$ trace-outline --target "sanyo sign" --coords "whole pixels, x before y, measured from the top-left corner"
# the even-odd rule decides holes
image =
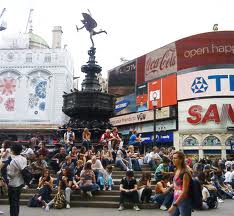
[[[180,75],[177,77],[178,85],[178,98],[179,100],[199,97],[218,96],[234,96],[234,68],[232,69],[214,69],[201,71],[191,72],[184,74]]]

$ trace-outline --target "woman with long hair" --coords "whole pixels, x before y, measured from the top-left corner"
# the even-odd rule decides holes
[[[141,177],[138,183],[138,193],[139,201],[143,203],[149,203],[151,195],[152,195],[151,182],[151,172],[143,172]]]
[[[42,202],[43,205],[51,200],[51,196],[53,185],[53,178],[51,177],[49,169],[45,169],[42,174],[42,175],[39,180],[38,187],[39,191],[38,195],[39,194],[38,200]]]
[[[92,192],[97,191],[99,187],[96,183],[96,180],[95,175],[91,167],[92,165],[92,163],[88,162],[86,162],[83,169],[80,174],[80,184],[81,194],[85,193],[90,197],[92,197]]]
[[[176,151],[173,155],[172,161],[176,168],[174,178],[173,177],[174,193],[173,203],[172,205],[168,210],[168,212],[170,216],[180,216],[178,215],[187,216],[191,216],[192,212],[192,207],[191,200],[189,197],[189,188],[191,177],[192,177],[190,172],[186,165],[185,160],[185,154],[179,151]]]
[[[87,151],[90,147],[91,143],[91,133],[90,133],[88,128],[84,128],[84,130],[82,134],[82,145],[86,147]]]

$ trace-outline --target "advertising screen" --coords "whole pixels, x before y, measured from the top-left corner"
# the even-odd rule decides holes
[[[131,94],[129,95],[117,98],[116,100],[115,107],[115,115],[120,115],[129,113],[136,112],[136,98],[135,94]]]
[[[177,71],[177,59],[176,48],[175,43],[171,43],[161,48],[155,50],[147,54],[146,53],[145,66],[145,81],[148,81],[156,79],[173,73]]]
[[[193,100],[181,102],[178,103],[179,127],[179,131],[194,131],[199,130],[203,131],[209,129],[209,130],[218,129],[227,130],[227,127],[231,127],[234,126],[234,102],[233,98],[213,98],[211,99],[207,99]]]
[[[136,87],[136,108],[137,112],[140,112],[148,110],[148,84],[146,83],[143,84]]]
[[[119,96],[130,95],[128,94],[134,93],[135,89],[135,85],[136,67],[136,61],[134,60],[125,64],[115,68],[112,70],[108,72],[108,91],[111,95],[112,94]]]
[[[145,65],[146,55],[144,55],[142,56],[137,58],[136,74],[136,84],[139,85],[145,82]]]
[[[162,78],[148,83],[148,105],[149,109],[153,109],[152,101],[153,101],[155,97],[157,102],[157,107],[162,107],[169,106],[177,104],[177,88],[176,84],[177,82],[176,78],[176,74],[174,74],[167,77]]]
[[[215,31],[217,32],[212,32],[200,34],[192,36],[176,41],[177,63],[177,67],[178,71],[189,68],[202,66],[222,64],[233,64],[234,60],[234,31]]]
[[[211,69],[209,70],[205,70],[192,72],[180,75],[177,75],[177,84],[178,100],[207,97],[214,96],[234,96],[234,69]]]

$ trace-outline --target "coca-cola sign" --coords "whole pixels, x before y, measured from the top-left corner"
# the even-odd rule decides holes
[[[153,80],[154,79],[173,73],[177,71],[177,59],[175,43],[172,43],[168,45],[154,51],[146,55],[145,68],[145,81]]]

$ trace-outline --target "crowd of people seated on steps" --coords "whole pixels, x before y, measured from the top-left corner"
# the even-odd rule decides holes
[[[173,196],[174,190],[173,179],[176,167],[173,160],[173,156],[176,152],[173,147],[165,148],[159,148],[155,146],[151,149],[145,147],[141,141],[141,136],[136,133],[138,132],[133,130],[128,142],[124,143],[116,127],[113,130],[107,129],[100,138],[98,145],[92,146],[92,135],[89,130],[85,128],[82,135],[82,145],[75,146],[75,134],[70,127],[64,134],[62,145],[54,151],[47,150],[46,141],[31,139],[28,145],[23,146],[21,156],[25,157],[33,175],[33,178],[29,184],[24,186],[24,189],[30,188],[37,184],[37,194],[30,199],[29,205],[36,202],[48,211],[51,206],[59,208],[59,201],[67,208],[71,207],[70,201],[72,193],[78,189],[81,193],[81,197],[91,198],[96,191],[103,190],[112,190],[114,183],[112,176],[113,166],[116,166],[119,170],[126,171],[126,176],[121,176],[123,177],[120,183],[120,203],[119,210],[123,210],[125,201],[133,202],[135,210],[140,210],[138,203],[157,203],[161,210],[169,210],[173,203]],[[208,209],[212,205],[210,200],[213,195],[217,196],[216,200],[220,203],[227,198],[234,199],[234,161],[214,160],[199,160],[187,158],[185,162],[187,168],[194,178],[198,179],[202,185],[203,205],[202,209]],[[1,181],[8,184],[7,167],[11,161],[11,146],[12,142],[7,140],[2,142],[1,157]],[[143,164],[149,164],[150,171],[145,172],[141,172],[142,176],[138,179],[133,177],[138,171],[142,171]],[[57,195],[53,198],[52,191],[57,191]]]

